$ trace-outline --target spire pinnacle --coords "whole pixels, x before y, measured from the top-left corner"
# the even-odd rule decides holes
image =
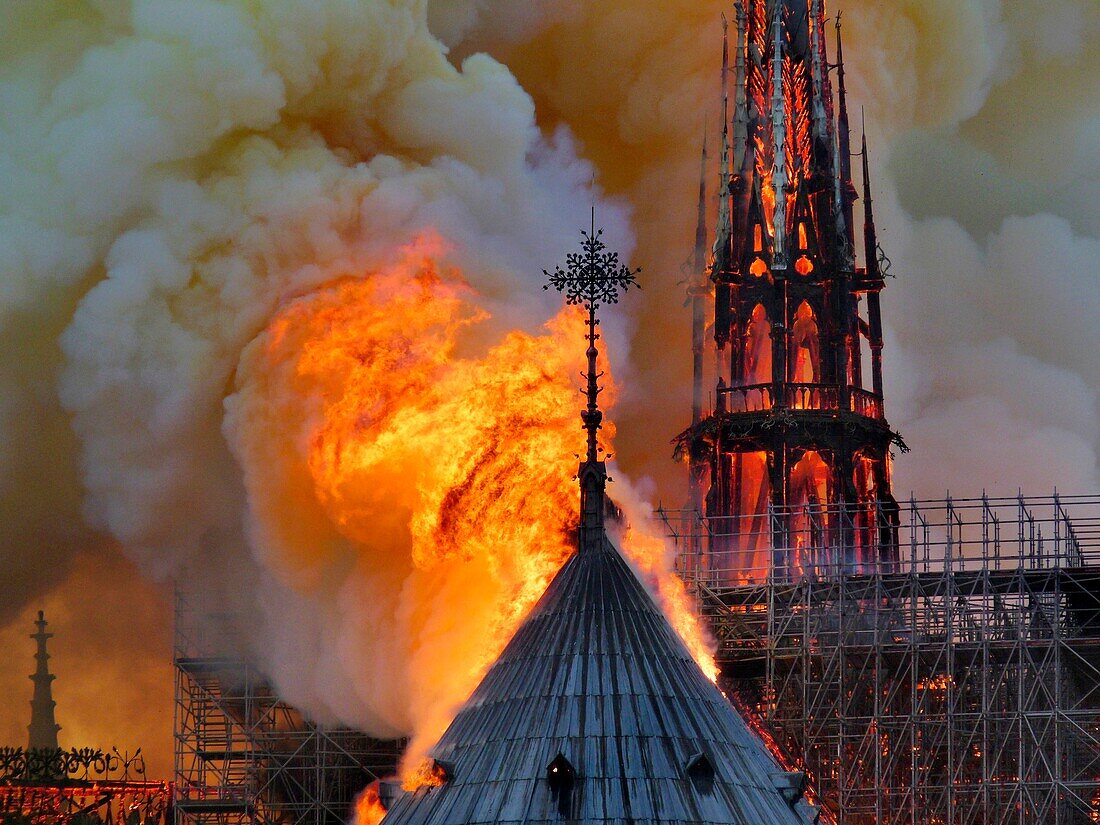
[[[37,632],[29,637],[37,643],[35,658],[36,662],[36,672],[29,677],[34,684],[34,691],[31,703],[31,722],[28,727],[29,735],[29,750],[56,750],[58,746],[57,734],[60,728],[55,719],[54,709],[56,704],[53,699],[51,686],[55,676],[49,673],[48,662],[47,642],[54,634],[46,632],[47,622],[44,617],[44,612],[40,610],[35,623]]]
[[[861,109],[862,133],[862,159],[864,211],[864,234],[865,256],[867,275],[868,279],[876,279],[880,277],[878,258],[878,251],[877,234],[874,219],[871,192],[868,145],[866,133],[865,120]]]
[[[822,0],[811,0],[809,27],[811,39],[811,52],[812,86],[813,90],[812,111],[813,126],[815,138],[823,142],[828,140],[828,122],[825,106],[825,91],[823,63],[822,57],[823,51],[821,24],[823,17]]]
[[[620,293],[639,285],[636,276],[640,271],[621,263],[617,252],[609,251],[602,240],[603,230],[595,227],[593,206],[589,232],[582,231],[581,252],[567,254],[566,268],[556,267],[553,273],[543,270],[548,280],[543,289],[553,288],[565,294],[567,304],[583,306],[587,311],[587,359],[586,390],[587,405],[580,415],[587,433],[587,453],[578,471],[581,493],[580,547],[582,551],[602,547],[604,498],[608,478],[605,464],[601,459],[597,439],[603,416],[598,404],[598,396],[603,391],[598,382],[603,374],[597,372],[598,310],[602,304],[616,304]]]
[[[715,261],[718,267],[728,266],[729,247],[732,231],[729,204],[730,150],[728,98],[729,51],[728,42],[728,21],[722,13],[723,49],[721,76],[721,85],[722,137],[719,191],[719,204],[716,229],[716,236],[713,249]]]
[[[697,222],[694,253],[693,266],[696,274],[703,273],[706,266],[705,260],[707,231],[706,222],[706,171],[708,156],[706,127],[704,123],[704,129],[701,156],[701,160],[697,214]]]
[[[735,5],[737,34],[735,61],[735,109],[733,130],[734,134],[733,164],[736,169],[741,169],[746,149],[748,122],[745,86],[745,56],[746,20],[744,4],[738,1]]]
[[[707,230],[707,192],[706,181],[708,156],[706,128],[704,128],[701,161],[694,254],[692,265],[693,271],[689,280],[688,296],[692,309],[693,394],[692,409],[692,424],[697,424],[702,418],[703,372],[703,361],[705,326],[705,299],[709,292],[706,252]]]
[[[710,293],[706,256],[706,242],[707,238],[706,213],[707,136],[705,129],[701,161],[698,210],[693,269],[688,292],[692,315],[692,426],[697,426],[703,419],[703,390],[704,372],[703,363],[705,347],[706,313],[706,300]],[[702,480],[706,469],[697,461],[693,460],[689,478],[689,506],[697,511],[702,507],[703,497]],[[723,202],[727,202],[729,198],[723,198]]]
[[[844,66],[841,15],[838,11],[836,22],[837,72],[838,88],[837,163],[836,167],[837,209],[843,222],[842,235],[848,248],[852,249],[855,243],[854,234],[853,205],[856,198],[856,192],[852,180],[851,149],[851,134],[846,94],[845,68]]]

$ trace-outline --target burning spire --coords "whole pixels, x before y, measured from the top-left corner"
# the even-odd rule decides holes
[[[597,372],[598,310],[602,303],[613,304],[618,302],[619,293],[633,286],[639,286],[636,276],[640,271],[621,263],[617,252],[609,251],[601,239],[604,230],[595,228],[593,206],[589,232],[582,232],[581,252],[567,254],[566,270],[556,266],[554,273],[544,270],[549,282],[542,287],[547,290],[552,286],[559,292],[565,292],[567,304],[583,306],[587,312],[587,380],[586,389],[587,407],[580,415],[587,431],[587,451],[578,473],[581,491],[580,549],[585,551],[603,543],[603,517],[605,488],[608,480],[605,461],[601,460],[597,437],[603,416],[598,404],[598,397],[603,388],[598,383],[603,374]]]
[[[47,642],[54,634],[46,632],[47,622],[44,618],[44,612],[40,610],[35,624],[38,631],[30,636],[37,644],[36,655],[36,672],[29,677],[34,684],[34,691],[31,703],[32,713],[29,730],[29,748],[33,750],[56,750],[58,746],[57,734],[60,728],[55,719],[54,711],[56,704],[52,697],[52,682],[56,677],[49,672],[48,661]]]
[[[895,555],[896,502],[890,490],[890,446],[903,444],[886,420],[882,395],[880,290],[884,287],[869,193],[866,198],[867,268],[854,266],[852,158],[846,83],[838,31],[839,112],[834,112],[826,45],[824,0],[749,0],[738,11],[738,41],[748,38],[744,58],[738,45],[737,99],[750,101],[745,161],[735,177],[722,170],[722,207],[711,275],[714,285],[714,336],[717,361],[714,413],[694,422],[678,443],[679,455],[688,457],[692,473],[703,456],[711,479],[701,507],[730,533],[712,537],[701,564],[713,581],[736,583],[777,574],[799,576],[829,543],[850,542],[840,519],[824,524],[813,515],[820,506],[843,508],[846,520],[865,520],[851,558],[877,562]],[[783,531],[769,529],[769,513],[785,509]],[[864,385],[864,344],[870,347],[872,382]],[[726,48],[722,60],[723,80],[731,69]],[[789,552],[772,554],[780,542],[789,542]]]

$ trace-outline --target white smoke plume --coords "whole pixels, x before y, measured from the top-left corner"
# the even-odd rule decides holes
[[[600,3],[480,0],[344,0],[327,3],[190,0],[53,0],[0,7],[0,345],[0,529],[6,571],[0,590],[5,620],[66,578],[81,546],[121,544],[147,575],[184,575],[263,617],[249,638],[288,697],[312,713],[388,733],[410,730],[414,708],[404,667],[411,640],[386,633],[404,577],[401,565],[368,565],[347,537],[310,508],[264,503],[269,467],[295,434],[249,424],[279,422],[277,389],[257,366],[275,318],[333,287],[401,264],[428,229],[442,238],[439,268],[458,270],[478,291],[477,307],[492,317],[459,335],[458,354],[477,358],[515,326],[536,334],[557,303],[536,289],[541,273],[573,246],[588,209],[592,176],[616,201],[599,207],[612,242],[645,266],[643,296],[610,343],[620,385],[618,459],[656,497],[682,501],[682,471],[670,462],[668,440],[687,424],[690,358],[681,266],[690,253],[703,114],[717,122],[720,1],[610,0]],[[1100,208],[1090,189],[1100,170],[1100,86],[1086,68],[1100,64],[1100,8],[1090,0],[849,0],[843,4],[851,99],[867,107],[880,237],[894,267],[885,297],[887,413],[914,451],[897,460],[897,493],[954,493],[1097,489]],[[442,612],[402,620],[442,639],[468,639],[458,617]],[[68,591],[95,580],[94,567],[79,563]],[[460,645],[437,662],[442,672],[466,651]],[[463,589],[457,563],[453,578],[430,586]],[[515,572],[493,572],[503,593]],[[299,557],[285,552],[300,527]],[[138,647],[120,637],[119,658]],[[302,422],[317,411],[291,406]]]
[[[13,613],[66,554],[102,535],[120,543],[146,573],[206,591],[213,607],[239,609],[256,617],[245,641],[288,698],[319,719],[351,722],[384,736],[406,731],[445,688],[429,673],[412,686],[404,667],[484,654],[488,618],[472,610],[467,627],[453,622],[444,593],[476,575],[487,583],[482,602],[490,614],[530,572],[455,566],[418,585],[411,583],[407,527],[355,543],[320,518],[306,529],[312,490],[285,486],[292,473],[256,444],[271,411],[315,415],[284,396],[255,351],[276,315],[345,279],[366,279],[397,266],[430,235],[434,278],[469,284],[469,301],[482,321],[459,341],[457,354],[475,358],[513,327],[537,332],[559,303],[538,289],[542,274],[576,244],[591,201],[592,166],[578,159],[566,129],[543,136],[535,125],[532,101],[505,67],[482,54],[453,65],[427,27],[425,2],[268,3],[137,0],[4,7],[4,136],[0,159],[5,172],[0,229],[4,286],[0,314],[5,344],[2,462],[7,564],[26,573],[5,580],[2,604]],[[610,244],[630,253],[624,209],[605,202],[599,212]],[[287,424],[283,449],[309,451]],[[389,330],[395,346],[421,330]],[[272,503],[269,489],[281,485],[289,500]],[[415,493],[422,479],[411,473],[400,481]],[[402,595],[405,587],[423,590],[418,602]],[[526,544],[499,549],[524,558]],[[279,516],[298,533],[280,534]],[[325,402],[306,392],[300,404]]]

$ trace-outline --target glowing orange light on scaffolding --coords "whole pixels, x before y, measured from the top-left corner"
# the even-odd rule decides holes
[[[933,677],[925,677],[919,680],[917,684],[917,690],[939,692],[945,692],[951,687],[955,686],[955,682],[953,678],[950,674],[940,674]]]

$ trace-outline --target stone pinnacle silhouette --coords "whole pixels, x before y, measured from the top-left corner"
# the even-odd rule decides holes
[[[37,632],[29,637],[37,642],[36,655],[36,672],[29,677],[35,685],[31,705],[32,713],[29,727],[29,748],[36,750],[56,750],[58,746],[57,734],[60,728],[55,719],[55,702],[52,697],[52,682],[56,677],[49,672],[48,662],[47,641],[54,634],[46,632],[47,622],[44,618],[44,613],[40,609],[36,622]]]

